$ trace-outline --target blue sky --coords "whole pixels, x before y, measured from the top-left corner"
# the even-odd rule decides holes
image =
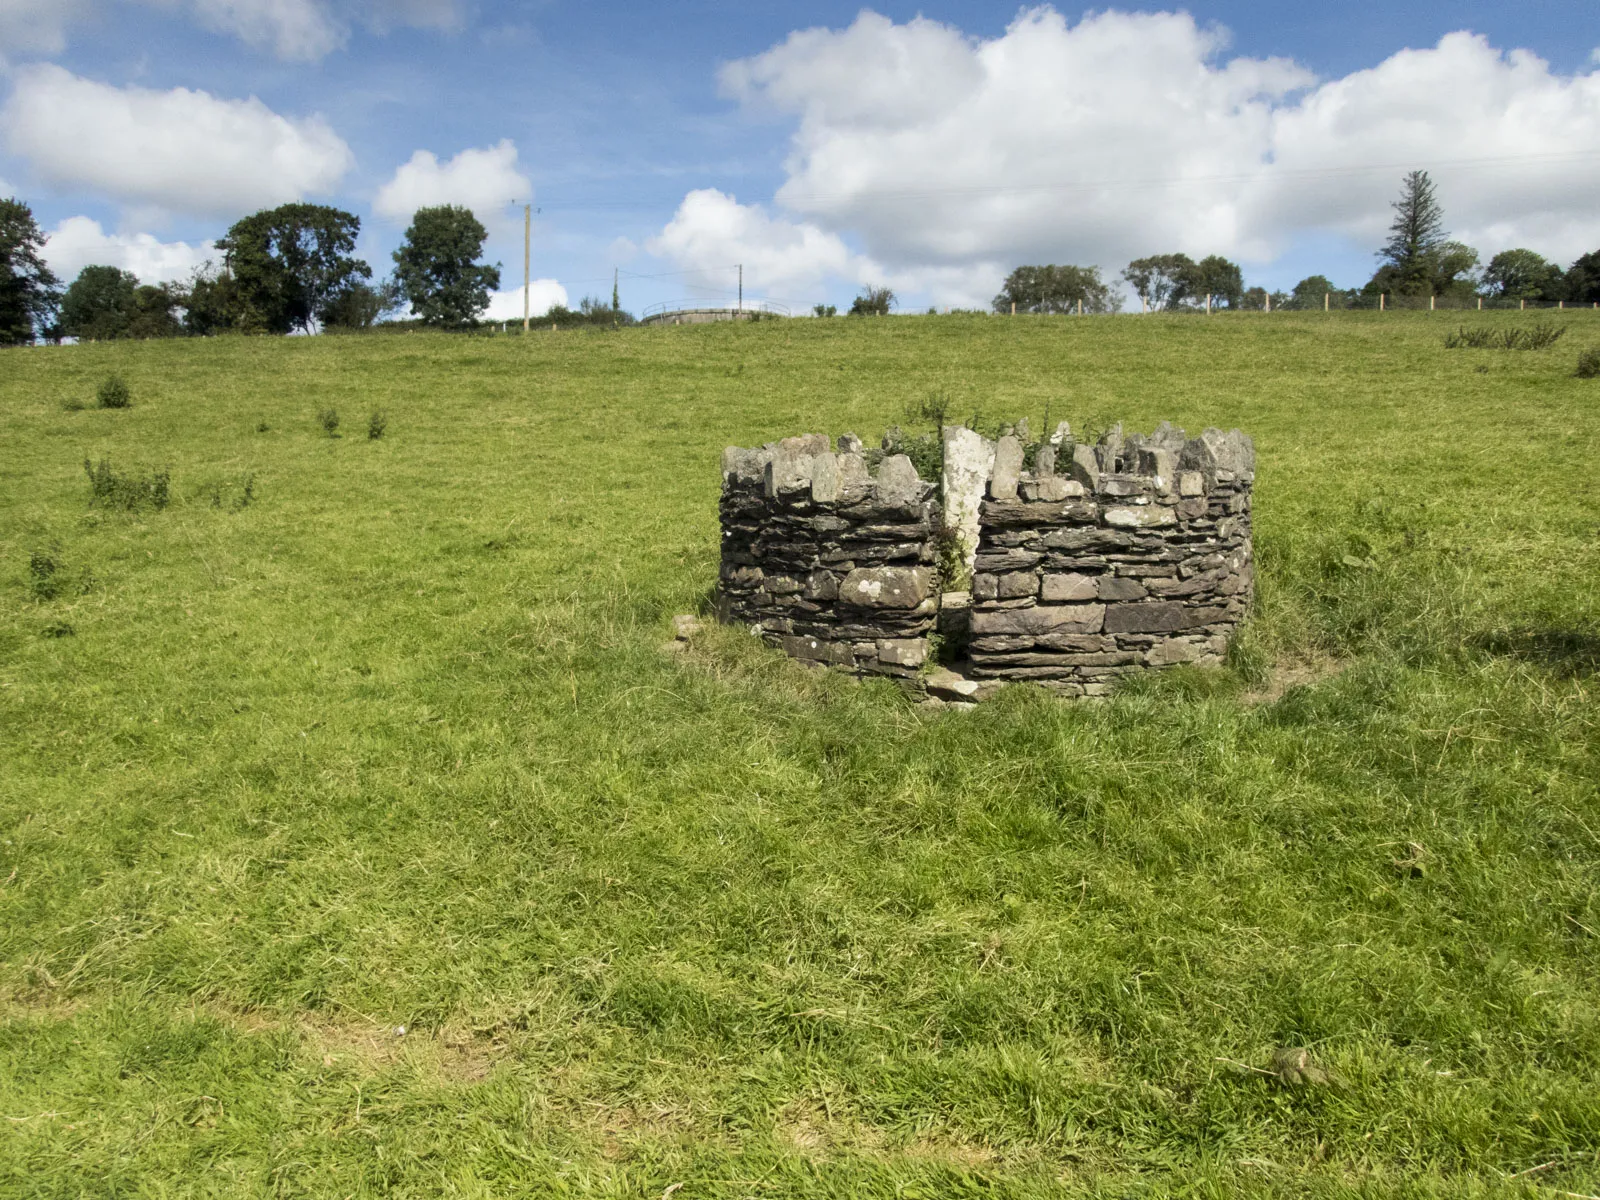
[[[981,303],[1009,263],[1044,260],[1097,262],[1111,275],[1135,252],[1216,250],[1244,261],[1248,280],[1282,288],[1317,270],[1346,285],[1363,282],[1403,163],[1434,168],[1452,223],[1485,252],[1525,243],[1563,260],[1600,245],[1592,198],[1600,164],[1600,19],[1593,3],[1215,3],[1188,6],[1124,5],[1111,13],[1061,5],[1044,21],[996,3],[873,4],[870,22],[855,4],[460,4],[447,0],[252,0],[226,7],[215,0],[1,0],[0,181],[29,201],[68,265],[95,252],[146,273],[174,273],[230,220],[203,171],[216,158],[221,194],[272,203],[292,194],[349,208],[364,220],[363,252],[382,273],[404,223],[374,207],[403,164],[424,150],[446,165],[461,152],[501,147],[495,179],[526,179],[537,203],[534,276],[558,281],[570,298],[608,293],[612,267],[621,267],[624,304],[633,308],[731,287],[731,262],[747,261],[747,290],[798,306],[847,300],[863,283],[888,282],[912,305]],[[77,95],[86,111],[123,92],[155,101],[176,88],[224,102],[261,101],[239,130],[160,130],[153,106],[135,110],[114,147],[82,145],[61,97]],[[316,117],[325,133],[295,134],[286,155],[321,153],[320,165],[282,171],[284,191],[226,158],[227,143]],[[495,230],[489,252],[520,285],[520,221],[486,211],[494,184],[462,178],[428,186],[459,187]],[[195,187],[153,194],[136,161],[106,165],[147,135],[183,158]],[[1443,37],[1465,29],[1483,40],[1435,52]],[[834,33],[780,50],[793,33],[817,26]],[[755,64],[732,82],[723,64]],[[1090,194],[1072,180],[1115,185]],[[1193,69],[1195,86],[1170,86]],[[1538,70],[1511,52],[1532,51]]]

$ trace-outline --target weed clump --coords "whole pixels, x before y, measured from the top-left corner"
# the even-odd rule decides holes
[[[319,411],[318,416],[318,421],[325,433],[330,437],[337,437],[340,420],[338,412],[332,408],[326,408]]]
[[[170,501],[170,471],[163,470],[136,475],[117,473],[107,458],[94,463],[85,458],[84,468],[91,484],[90,506],[112,508],[130,511],[148,507],[158,510],[166,508]]]
[[[119,375],[112,375],[101,383],[96,393],[98,406],[103,409],[125,409],[131,407],[131,392],[125,380]]]
[[[1446,349],[1464,348],[1514,350],[1542,350],[1548,348],[1561,338],[1566,331],[1565,327],[1543,323],[1524,328],[1514,328],[1498,331],[1485,328],[1468,329],[1462,326],[1457,332],[1446,335],[1444,343]]]
[[[904,455],[910,458],[920,479],[927,481],[936,481],[940,479],[943,468],[943,449],[942,436],[938,433],[928,432],[912,435],[895,426],[886,431],[882,440],[882,453],[879,458],[892,455]]]
[[[62,586],[59,550],[53,547],[48,550],[34,550],[30,556],[29,567],[31,589],[36,598],[43,600],[53,599],[59,594]]]
[[[63,556],[59,544],[53,543],[47,547],[37,548],[30,553],[28,568],[28,585],[35,599],[42,602],[55,599],[70,590],[87,593],[94,587],[94,574],[86,568],[73,570]]]
[[[1591,348],[1580,353],[1577,364],[1576,377],[1586,379],[1600,377],[1600,349]]]
[[[367,433],[369,440],[377,440],[383,437],[387,426],[387,415],[381,410],[374,410],[369,417]]]

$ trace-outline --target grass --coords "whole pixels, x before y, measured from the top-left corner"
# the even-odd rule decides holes
[[[0,1195],[433,1195],[679,1196],[1578,1195],[1600,1192],[1600,731],[1597,727],[1600,405],[1566,354],[1447,350],[1427,313],[1215,317],[829,320],[479,338],[439,336],[123,343],[4,352],[0,410]],[[986,420],[1243,426],[1257,441],[1258,611],[1226,672],[1174,672],[1093,706],[1060,705],[1021,688],[972,713],[917,711],[890,687],[809,673],[724,628],[669,655],[670,615],[700,606],[716,573],[718,450],[812,429],[875,435],[939,393]],[[170,505],[126,511],[90,506],[84,458],[170,469]],[[316,414],[339,407],[394,417],[384,438],[327,438]],[[126,412],[62,409],[113,371],[141,398]],[[36,588],[40,547],[94,586]],[[1322,1082],[1285,1083],[1273,1056],[1302,1047]],[[1540,314],[1594,341],[1593,316]]]

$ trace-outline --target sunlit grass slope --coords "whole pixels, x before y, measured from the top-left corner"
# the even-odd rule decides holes
[[[0,363],[0,1195],[639,1196],[879,1196],[1581,1194],[1600,1192],[1600,383],[1572,377],[1578,350],[1600,343],[1600,314],[1566,313],[1564,340],[1538,353],[1443,349],[1458,316],[1395,313],[1194,318],[829,320],[492,338],[429,336],[173,342],[4,351]],[[919,711],[890,687],[807,673],[729,630],[668,654],[669,616],[701,605],[716,575],[718,450],[812,429],[874,436],[934,392],[980,418],[1243,426],[1257,443],[1258,613],[1227,672],[1174,674],[1099,705],[1068,707],[1021,688],[973,713]],[[86,456],[125,472],[171,470],[165,511],[90,508]],[[1292,1087],[1264,1070],[1279,1047],[1307,1047],[1329,1082]],[[131,384],[132,409],[68,411],[114,370]],[[365,436],[371,410],[389,414],[383,439]]]

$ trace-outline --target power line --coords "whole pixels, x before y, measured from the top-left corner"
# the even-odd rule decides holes
[[[1183,186],[1225,183],[1241,183],[1283,178],[1311,180],[1415,169],[1415,162],[1320,168],[1281,168],[1229,174],[1152,177],[1133,179],[1086,181],[1059,181],[1034,184],[1016,184],[893,190],[864,189],[852,192],[795,194],[785,197],[785,206],[837,199],[882,198],[920,198],[944,195],[997,195],[1045,191],[1076,191]],[[1429,170],[1451,170],[1600,157],[1600,150],[1438,161],[1429,166]]]
[[[1058,180],[1045,182],[896,189],[860,189],[851,191],[794,193],[783,198],[785,207],[839,200],[918,198],[970,195],[977,196],[1017,194],[1033,192],[1062,192],[1192,186],[1212,184],[1259,182],[1270,179],[1315,180],[1415,169],[1417,160],[1402,162],[1317,168],[1281,168],[1268,164],[1257,170],[1207,175],[1175,175],[1093,180]],[[1432,171],[1485,169],[1543,162],[1557,164],[1568,161],[1600,158],[1600,150],[1575,151],[1436,160],[1427,166]],[[544,206],[559,211],[606,209],[630,209],[643,211],[659,207],[646,201],[591,198],[558,198]]]

